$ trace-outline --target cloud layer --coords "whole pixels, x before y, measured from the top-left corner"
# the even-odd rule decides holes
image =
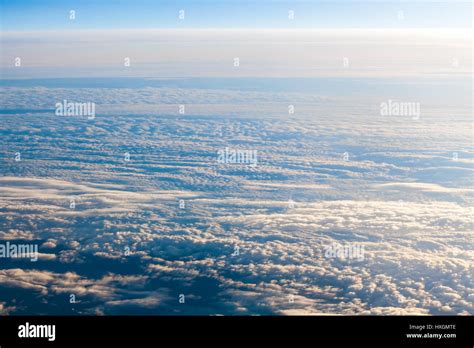
[[[470,149],[470,119],[463,110],[452,116],[427,112],[418,120],[377,116],[377,96],[362,101],[354,114],[349,111],[352,100],[311,94],[192,89],[154,88],[128,89],[79,89],[35,87],[8,87],[2,93],[9,113],[2,115],[2,176],[0,180],[1,241],[38,243],[41,256],[36,263],[20,260],[2,260],[0,310],[4,314],[429,314],[474,314],[472,210],[472,153]],[[94,120],[78,117],[61,117],[48,110],[52,101],[73,97],[105,105]],[[216,153],[226,147],[258,151],[258,166],[219,163]],[[174,111],[160,115],[139,107],[149,101],[151,106],[171,105]],[[244,106],[266,99],[265,112],[257,116]],[[175,110],[184,94],[191,100],[183,116]],[[327,253],[329,248],[362,251],[360,255]],[[297,104],[297,113],[288,116],[287,103]],[[240,111],[225,114],[223,104]],[[338,118],[329,112],[336,102]],[[208,102],[219,104],[220,108],[205,107]],[[33,99],[37,109],[26,110]],[[69,302],[72,294],[77,302]]]

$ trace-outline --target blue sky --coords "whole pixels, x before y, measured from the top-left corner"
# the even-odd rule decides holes
[[[368,0],[304,1],[287,1],[272,0],[256,1],[242,0],[218,1],[214,0],[194,1],[168,1],[138,0],[134,1],[116,0],[94,1],[48,0],[44,1],[20,0],[1,0],[2,30],[100,29],[105,28],[264,28],[299,28],[396,27],[470,27],[472,23],[471,3],[467,1],[373,1]],[[69,21],[69,10],[76,10],[76,21]],[[185,20],[178,20],[178,12],[181,8],[185,10]],[[288,20],[288,10],[295,10],[295,17],[293,21]],[[400,21],[397,14],[401,10],[404,14],[404,20]]]

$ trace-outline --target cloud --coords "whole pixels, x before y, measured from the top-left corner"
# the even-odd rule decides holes
[[[57,300],[61,294],[69,295],[73,294],[78,303],[92,301],[97,304],[98,308],[105,306],[111,306],[134,305],[145,306],[159,303],[159,297],[166,299],[167,295],[158,293],[150,294],[152,293],[142,290],[147,280],[146,276],[135,275],[131,276],[117,275],[110,273],[99,279],[88,279],[80,276],[73,272],[57,273],[39,270],[8,269],[6,270],[0,270],[0,286],[8,288],[24,289],[36,293],[42,298],[47,298]],[[14,308],[4,307],[0,304],[4,311],[13,311]]]
[[[83,88],[56,88],[10,87],[2,91],[9,108],[32,105],[47,106],[52,99],[75,96],[79,99],[102,101],[119,109],[126,104],[121,113],[98,116],[95,120],[58,117],[49,112],[3,114],[0,190],[0,238],[38,240],[43,257],[37,263],[24,265],[8,259],[0,273],[0,285],[7,293],[22,292],[23,303],[17,305],[7,294],[2,301],[10,313],[45,313],[54,309],[63,314],[66,309],[54,307],[73,291],[81,301],[76,313],[121,314],[343,314],[474,314],[472,274],[473,253],[471,173],[471,114],[464,109],[450,123],[442,108],[417,120],[382,117],[369,107],[377,98],[353,104],[311,93],[297,93],[293,96],[307,106],[290,117],[285,93],[171,88]],[[218,163],[216,153],[225,146],[254,150],[259,154],[257,167]],[[148,99],[150,110],[161,102],[180,103],[188,91],[194,105],[201,105],[202,114],[195,114],[192,106],[185,115],[141,113]],[[363,257],[326,254],[328,247],[363,247]],[[264,99],[270,113],[255,114],[252,104]],[[235,109],[224,116],[217,105],[220,99]],[[176,296],[186,294],[186,304],[180,305]],[[49,309],[41,308],[38,299],[48,302]],[[14,161],[14,153],[21,152],[22,161]],[[124,152],[131,153],[130,161],[124,161]],[[206,109],[207,101],[216,106]]]
[[[444,187],[440,185],[435,184],[421,183],[389,183],[385,184],[382,184],[375,186],[381,188],[393,189],[402,191],[407,190],[413,190],[442,193],[470,193],[474,192],[474,189],[470,188],[454,188]]]
[[[16,308],[14,307],[7,307],[4,302],[0,302],[0,315],[7,315],[11,312],[14,312]]]

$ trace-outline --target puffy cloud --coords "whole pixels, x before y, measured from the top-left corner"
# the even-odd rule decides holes
[[[9,298],[2,299],[2,310],[9,313],[48,312],[35,307],[39,298],[52,304],[73,292],[81,299],[79,313],[242,314],[474,314],[472,213],[470,116],[463,109],[448,128],[443,108],[418,120],[382,118],[369,106],[379,99],[363,100],[354,112],[350,103],[318,95],[239,91],[165,88],[126,89],[11,88],[2,90],[9,108],[29,106],[32,102],[47,108],[51,101],[67,97],[102,102],[110,114],[124,107],[120,114],[98,116],[95,120],[58,117],[46,111],[3,115],[2,176],[0,180],[0,239],[5,240],[38,240],[42,257],[34,264],[21,264],[7,259],[0,270],[0,288],[22,291],[24,301],[17,305]],[[258,151],[258,166],[218,163],[216,153],[227,146]],[[173,107],[187,95],[194,104],[181,117]],[[288,104],[293,99],[306,104],[299,115],[288,116]],[[150,112],[159,102],[170,103],[171,114],[156,116]],[[254,101],[265,100],[261,117],[255,117]],[[186,304],[178,306],[177,295],[186,294]],[[23,160],[15,162],[12,155],[19,150]],[[342,253],[328,254],[328,248],[339,248]],[[131,154],[130,162],[123,159],[125,151]]]
[[[14,307],[7,307],[4,302],[0,302],[0,315],[7,315],[11,312],[14,312],[16,308]]]

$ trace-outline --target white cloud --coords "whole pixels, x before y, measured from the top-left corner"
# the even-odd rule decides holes
[[[471,116],[456,116],[456,122],[449,122],[442,109],[417,121],[380,118],[361,107],[352,112],[349,104],[325,113],[336,100],[298,94],[297,98],[311,106],[301,115],[290,116],[274,111],[285,104],[267,105],[275,113],[258,117],[223,116],[212,109],[193,116],[138,114],[98,116],[94,122],[56,117],[48,113],[4,116],[0,201],[1,239],[40,239],[45,247],[55,247],[56,258],[36,265],[52,269],[1,269],[0,285],[49,298],[75,292],[92,300],[86,312],[117,313],[157,306],[167,313],[176,313],[167,296],[176,301],[177,290],[189,292],[193,309],[212,314],[459,314],[474,313],[472,273],[473,255],[471,173]],[[144,104],[149,97],[152,109],[162,98],[176,104],[187,92],[171,89],[38,89],[5,89],[8,107],[36,105],[47,106],[49,100],[77,93],[78,98],[96,98],[120,108],[126,101],[133,108]],[[264,98],[269,104],[283,96],[270,93],[189,90],[195,106],[224,99],[228,105],[244,105]],[[258,167],[220,165],[216,160],[216,150],[229,145],[258,150]],[[325,257],[324,249],[332,245],[364,245],[364,260]],[[126,164],[122,159],[124,150],[132,153],[132,160]],[[11,156],[21,150],[23,161],[15,162]],[[464,161],[451,160],[455,150]],[[71,197],[76,199],[76,208],[69,207]],[[3,308],[16,307],[6,299]],[[130,248],[130,259],[123,253],[126,247]],[[179,207],[180,198],[186,203],[184,208]],[[290,198],[296,205],[289,208]],[[67,267],[71,272],[58,271]]]

